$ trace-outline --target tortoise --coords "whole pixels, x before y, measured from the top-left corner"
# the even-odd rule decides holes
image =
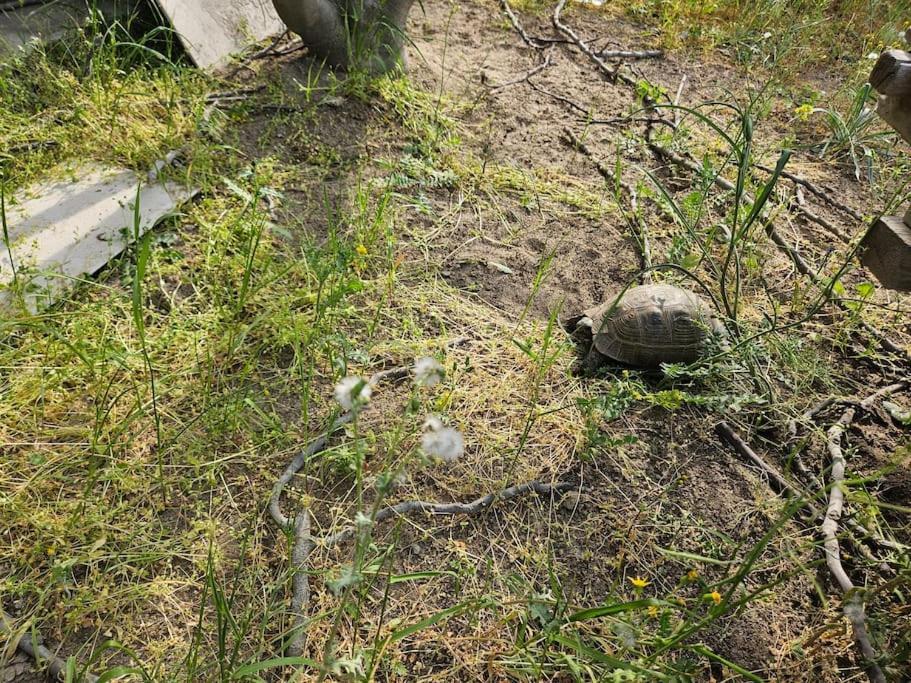
[[[657,368],[663,363],[691,363],[699,358],[710,336],[723,334],[723,327],[705,302],[693,292],[666,284],[649,284],[628,289],[625,293],[587,311],[567,322],[576,339],[591,338],[591,347],[579,368],[583,374],[592,374],[608,360],[645,368]]]

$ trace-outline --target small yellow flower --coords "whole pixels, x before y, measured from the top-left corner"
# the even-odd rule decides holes
[[[642,589],[649,585],[649,581],[637,576],[629,579],[632,585],[638,590]]]
[[[797,118],[802,121],[807,121],[814,110],[813,105],[809,103],[805,103],[795,108],[794,112]]]
[[[368,251],[366,247],[362,244],[358,244],[355,250],[356,251],[358,255],[362,256],[362,257],[367,255]]]
[[[704,597],[718,605],[722,602],[722,597],[720,593],[716,590],[706,594],[705,593]]]
[[[653,605],[648,607],[647,614],[648,612],[649,617],[654,618],[658,616],[659,612],[657,606]]]
[[[56,547],[54,546],[48,546],[46,549],[46,554],[51,557],[55,556],[56,554]]]
[[[689,582],[695,582],[699,578],[699,574],[698,570],[694,568],[694,569],[689,570],[686,577]]]

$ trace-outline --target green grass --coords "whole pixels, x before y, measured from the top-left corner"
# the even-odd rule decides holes
[[[141,59],[116,40],[99,52],[85,51],[93,36],[73,37],[69,52],[38,51],[0,68],[0,93],[19,103],[0,113],[0,138],[6,148],[24,141],[56,143],[8,155],[2,166],[10,192],[41,176],[58,161],[86,156],[143,170],[167,149],[187,148],[189,178],[202,194],[55,307],[33,316],[21,311],[0,320],[0,537],[8,541],[0,555],[2,605],[96,671],[126,672],[147,681],[292,680],[295,665],[311,679],[507,678],[521,680],[702,680],[711,672],[756,681],[748,666],[724,654],[724,633],[740,624],[802,619],[842,650],[849,645],[838,608],[818,579],[823,554],[796,510],[716,444],[711,429],[720,418],[753,426],[765,454],[776,455],[775,431],[816,397],[837,393],[854,371],[839,357],[858,321],[881,315],[868,305],[838,331],[775,327],[777,316],[799,317],[813,307],[818,289],[794,281],[757,228],[759,208],[781,211],[780,185],[749,174],[764,107],[740,103],[733,117],[688,117],[683,135],[661,141],[698,153],[706,172],[682,189],[656,176],[638,186],[657,261],[671,261],[694,271],[726,307],[733,329],[750,342],[703,366],[669,368],[663,378],[630,370],[585,383],[567,373],[575,351],[557,323],[564,310],[539,316],[536,298],[558,277],[554,251],[541,256],[523,310],[502,310],[444,281],[438,259],[466,210],[493,221],[534,211],[554,221],[622,222],[621,197],[599,180],[544,162],[530,169],[485,157],[470,106],[401,77],[312,78],[295,94],[278,90],[269,71],[253,76],[269,86],[264,95],[205,117],[205,93],[232,88],[144,50]],[[288,489],[283,509],[310,506],[320,535],[394,499],[467,500],[523,479],[580,478],[584,495],[576,511],[534,496],[469,519],[415,517],[364,527],[354,543],[313,553],[306,657],[281,658],[294,618],[288,612],[289,540],[263,513],[275,477],[335,411],[332,388],[341,377],[412,362],[425,354],[440,358],[448,378],[434,389],[377,386],[372,403]],[[896,581],[873,598],[870,626],[900,667],[908,657],[892,624],[906,619],[907,555],[888,556]],[[468,451],[459,462],[444,467],[421,458],[417,448],[423,417],[438,412],[465,435]],[[313,132],[344,124],[351,102],[367,104],[372,117],[364,132],[380,151],[372,158],[347,156]],[[877,497],[881,471],[850,483],[852,497],[887,535],[908,539],[902,511]],[[792,668],[825,672],[843,665],[804,633],[779,656]],[[259,105],[282,99],[304,110],[247,128]],[[716,172],[731,178],[738,191],[718,193],[707,180]],[[738,207],[745,191],[764,197],[765,205]],[[506,237],[519,242],[526,228],[515,219]],[[471,344],[447,350],[444,341],[465,334]],[[901,445],[883,471],[903,468]],[[319,198],[305,210],[296,195]],[[349,101],[319,105],[324,94]],[[340,195],[321,194],[338,179]]]
[[[694,45],[709,49],[719,46],[729,47],[740,60],[751,62],[771,59],[774,63],[783,55],[790,65],[804,67],[817,64],[831,69],[833,60],[846,57],[853,61],[872,51],[899,44],[899,31],[904,29],[906,20],[901,5],[883,0],[850,0],[843,2],[828,0],[763,0],[753,3],[740,0],[715,0],[711,2],[692,0],[634,0],[623,5],[623,11],[648,22],[656,21],[661,29],[661,40],[667,46]]]

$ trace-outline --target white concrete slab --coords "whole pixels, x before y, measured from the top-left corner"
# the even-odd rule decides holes
[[[271,0],[156,0],[163,13],[167,16],[194,63],[201,68],[217,68],[226,64],[230,56],[239,52],[247,46],[283,32],[286,28],[276,13]]]
[[[89,5],[83,0],[57,0],[22,6],[18,6],[10,0],[0,0],[0,54],[13,52],[32,43],[50,41],[61,37],[67,32],[85,24],[89,17]],[[112,0],[102,0],[97,3],[98,10],[108,17],[117,16],[117,4]]]
[[[153,182],[131,170],[93,165],[80,165],[55,171],[54,176],[57,180],[41,183],[18,193],[14,199],[7,198],[6,207],[7,242],[0,232],[0,308],[15,306],[20,299],[30,311],[37,311],[54,302],[86,275],[95,273],[124,250],[134,236],[134,207],[138,183],[142,180],[139,202],[139,231],[142,235],[196,192],[170,182]]]

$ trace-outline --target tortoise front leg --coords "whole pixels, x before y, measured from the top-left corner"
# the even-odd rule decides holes
[[[588,352],[582,360],[579,369],[578,374],[588,377],[595,376],[606,361],[606,357],[597,350],[593,344]]]

